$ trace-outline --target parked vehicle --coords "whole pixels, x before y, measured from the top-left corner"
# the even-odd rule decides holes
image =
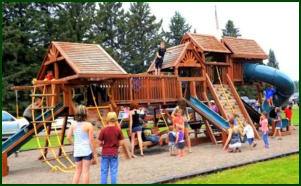
[[[55,122],[53,122],[51,127],[53,128],[51,129],[61,129],[63,127],[64,121],[64,117],[57,117],[59,118],[55,119]],[[70,128],[68,127],[70,126],[73,121],[74,123],[74,118],[72,117],[68,117],[66,128]]]
[[[6,140],[7,139],[14,134],[20,129],[27,126],[30,123],[24,118],[22,118],[18,119],[13,116],[7,112],[6,111],[2,111],[2,140]]]

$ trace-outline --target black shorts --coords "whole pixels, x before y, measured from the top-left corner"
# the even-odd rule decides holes
[[[177,144],[177,148],[180,149],[184,149],[185,145],[185,142],[180,142]]]
[[[155,64],[155,68],[157,69],[161,68],[160,69],[162,68],[163,60],[159,58],[156,58]]]
[[[77,162],[79,162],[83,160],[92,160],[93,156],[92,157],[92,153],[87,156],[79,157],[74,157],[74,161]]]

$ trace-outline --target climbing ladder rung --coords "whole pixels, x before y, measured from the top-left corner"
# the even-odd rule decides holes
[[[30,94],[31,97],[45,97],[50,96],[54,96],[57,94]]]
[[[52,147],[49,146],[47,147],[43,147],[39,148],[39,147],[36,149],[54,149],[63,148],[63,146],[50,146]]]
[[[41,107],[35,108],[31,108],[31,110],[36,110],[49,109],[54,109],[56,107],[49,106],[51,107],[46,106],[48,107]]]
[[[36,121],[34,122],[30,122],[33,123],[55,123],[57,121]]]
[[[58,159],[62,159],[66,157],[65,155],[59,155],[61,156],[57,156],[57,158],[54,157],[42,160],[45,162],[46,161],[52,161]],[[72,152],[69,152],[65,154],[69,155],[67,154],[72,154]],[[71,167],[67,167],[70,168],[74,168],[74,166],[69,166]]]
[[[38,138],[47,138],[46,135],[36,135],[33,137]],[[57,135],[60,139],[60,134],[52,134],[47,136],[52,137],[57,137]]]

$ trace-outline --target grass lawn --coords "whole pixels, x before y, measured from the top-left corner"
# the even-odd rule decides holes
[[[292,122],[291,120],[292,125],[299,125],[299,107],[297,108],[293,108],[292,113],[293,113],[292,116]],[[285,114],[283,112],[282,114],[282,118],[285,118]]]
[[[26,144],[22,146],[20,150],[22,151],[23,150],[35,149],[38,148],[37,140],[34,138],[31,139],[31,140],[26,143]],[[57,137],[55,136],[51,136],[50,138],[51,146],[58,146],[59,144],[58,140],[57,142]],[[41,137],[40,140],[42,148],[43,147],[45,143],[45,137]],[[64,144],[69,144],[66,138],[64,140]]]
[[[178,184],[230,184],[289,184],[299,184],[299,154],[297,155],[292,155],[290,156],[259,163],[252,164],[241,167],[223,171],[218,173],[212,174],[205,176],[200,176],[195,178],[179,181],[175,183]]]

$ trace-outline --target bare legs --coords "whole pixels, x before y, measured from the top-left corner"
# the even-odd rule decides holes
[[[155,75],[158,75],[159,76],[161,72],[161,69],[159,68],[155,68]]]
[[[191,142],[189,134],[188,128],[185,128],[184,132],[185,136],[185,140],[186,140],[188,148],[188,151],[191,153],[192,152],[191,147]]]
[[[79,162],[76,162],[76,168],[74,176],[72,182],[72,184],[78,184],[82,173],[83,173],[83,184],[88,184],[89,182],[89,170],[91,161],[89,160],[83,160]]]
[[[143,152],[143,146],[142,135],[142,131],[136,131],[138,132],[131,133],[131,151],[133,156],[135,157],[134,153],[135,141],[135,134],[137,134],[138,142],[140,150],[140,155],[144,156],[142,155],[144,155]]]

